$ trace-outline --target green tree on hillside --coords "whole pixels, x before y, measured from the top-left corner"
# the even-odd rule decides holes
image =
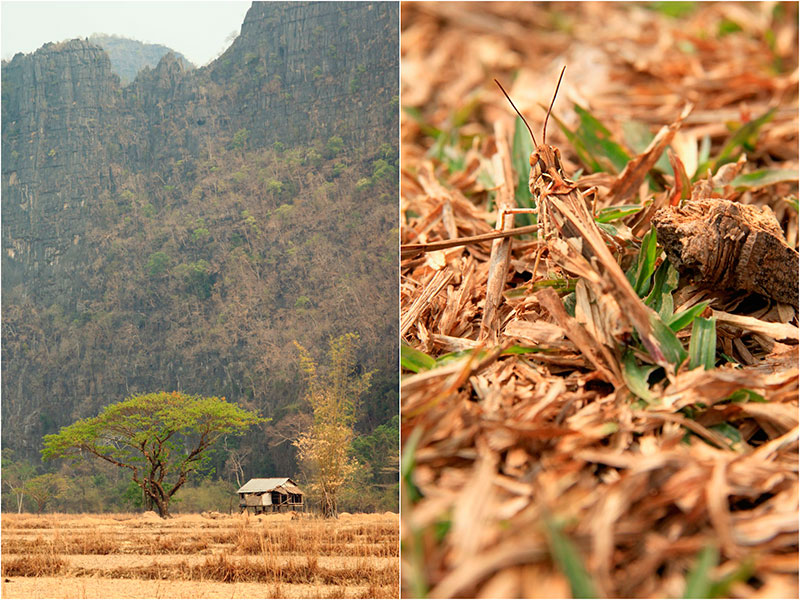
[[[320,499],[322,513],[326,517],[338,518],[338,506],[337,497],[340,490],[357,467],[357,463],[351,456],[351,448],[361,395],[369,388],[372,372],[358,374],[356,366],[355,345],[358,339],[358,334],[349,333],[330,340],[328,367],[321,371],[306,349],[295,341],[300,354],[301,366],[306,376],[308,387],[306,398],[311,405],[313,413],[313,421],[309,429],[300,435],[294,444],[298,449],[298,458],[308,470],[311,489]]]
[[[237,150],[241,152],[243,156],[246,149],[246,145],[249,134],[249,132],[246,128],[242,128],[237,130],[232,139],[230,146],[232,149]]]
[[[21,514],[23,506],[23,500],[26,494],[25,486],[27,482],[36,476],[36,468],[34,464],[26,460],[22,459],[17,461],[13,460],[13,451],[9,449],[4,448],[2,454],[2,485],[4,489],[3,504],[3,510],[9,510],[11,504],[6,496],[6,492],[14,496],[17,512]]]
[[[129,469],[133,480],[142,490],[146,508],[151,509],[155,506],[162,517],[169,517],[169,501],[186,481],[189,474],[202,468],[206,462],[208,449],[223,435],[243,432],[251,426],[265,421],[255,413],[242,409],[223,398],[192,396],[177,392],[162,392],[132,397],[104,408],[97,417],[80,420],[62,429],[56,434],[44,436],[43,458],[48,459],[67,457],[82,458],[86,452],[119,467]]]
[[[399,464],[399,415],[394,415],[390,420],[374,429],[371,433],[362,435],[354,439],[352,446],[354,454],[361,464],[365,466],[374,482],[379,485],[393,485],[397,483],[397,475]]]
[[[68,481],[62,476],[55,473],[45,473],[26,481],[23,487],[24,494],[33,500],[36,505],[38,513],[42,513],[47,504],[61,495],[67,490]]]

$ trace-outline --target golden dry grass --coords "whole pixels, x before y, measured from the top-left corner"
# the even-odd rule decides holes
[[[241,515],[206,518],[196,515],[180,515],[165,521],[151,515],[24,515],[6,514],[2,516],[3,598],[70,597],[163,597],[199,598],[222,597],[328,598],[397,597],[399,592],[399,519],[397,515],[352,515],[333,522],[304,516],[294,521],[286,515],[252,516]]]
[[[485,241],[446,247],[452,240],[494,232],[498,206],[513,198],[521,174],[512,169],[513,112],[491,79],[501,80],[542,143],[542,120],[562,65],[568,66],[553,114],[574,131],[579,123],[572,103],[581,105],[610,129],[609,140],[625,140],[624,124],[635,120],[652,135],[671,124],[672,146],[691,176],[696,173],[698,146],[707,138],[711,157],[719,156],[735,128],[775,109],[756,137],[711,179],[700,169],[690,191],[669,174],[658,189],[604,163],[605,172],[591,172],[551,117],[547,142],[561,148],[565,175],[586,193],[595,190],[584,211],[634,204],[643,210],[615,222],[617,237],[604,237],[623,269],[632,264],[655,209],[691,196],[723,198],[768,209],[774,214],[791,249],[798,242],[797,193],[797,4],[698,3],[689,16],[674,20],[641,3],[500,3],[406,3],[402,10],[401,233],[401,334],[405,345],[428,356],[406,354],[417,372],[407,371],[402,382],[403,443],[406,454],[402,529],[404,595],[442,597],[563,597],[580,593],[608,597],[683,597],[687,592],[738,597],[795,597],[798,590],[798,327],[795,307],[681,279],[673,293],[675,311],[708,300],[707,316],[716,315],[716,349],[729,357],[708,370],[683,367],[670,373],[641,346],[627,357],[636,364],[654,364],[646,402],[634,395],[623,356],[643,335],[634,310],[623,310],[589,235],[565,235],[543,243],[528,234],[503,245]],[[794,173],[794,180],[741,191],[726,176],[774,168]],[[758,402],[730,399],[742,387],[755,391]],[[563,308],[564,297],[575,291],[574,315]],[[676,335],[685,350],[692,332],[688,327]],[[539,248],[544,255],[537,267],[533,257]]]

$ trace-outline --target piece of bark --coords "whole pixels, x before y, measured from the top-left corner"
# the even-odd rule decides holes
[[[657,236],[673,266],[680,272],[709,287],[741,290],[758,293],[778,301],[798,307],[798,252],[787,245],[779,224],[770,209],[741,204],[721,199],[700,199],[688,201],[681,207],[667,207],[656,212],[652,220],[657,232]]]

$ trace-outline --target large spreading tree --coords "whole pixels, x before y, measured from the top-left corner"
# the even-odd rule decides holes
[[[194,396],[176,392],[160,392],[131,397],[121,402],[105,407],[98,416],[81,420],[61,429],[58,433],[45,436],[42,454],[45,459],[64,458],[82,458],[87,455],[93,455],[119,467],[130,469],[133,481],[141,488],[147,509],[156,508],[162,517],[169,517],[169,501],[187,480],[189,474],[202,468],[207,460],[207,451],[221,436],[239,433],[264,420],[255,413],[243,409],[221,398]]]
[[[306,398],[312,407],[313,421],[309,429],[300,435],[294,444],[298,449],[298,458],[307,469],[311,488],[319,497],[323,516],[338,517],[338,493],[358,465],[352,455],[352,444],[354,437],[354,427],[357,420],[360,397],[369,387],[372,372],[358,373],[356,351],[357,334],[349,333],[330,340],[328,366],[320,369],[306,349],[296,343],[300,354],[301,366],[306,376],[308,387]]]

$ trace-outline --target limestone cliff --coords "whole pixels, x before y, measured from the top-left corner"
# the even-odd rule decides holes
[[[47,44],[32,55],[18,55],[2,69],[2,200],[3,288],[23,283],[35,294],[74,294],[79,282],[72,279],[67,255],[81,244],[92,207],[91,199],[114,186],[110,165],[113,160],[105,139],[109,131],[118,131],[121,125],[118,110],[118,78],[112,74],[108,57],[103,50],[84,41],[74,40],[58,44]]]

